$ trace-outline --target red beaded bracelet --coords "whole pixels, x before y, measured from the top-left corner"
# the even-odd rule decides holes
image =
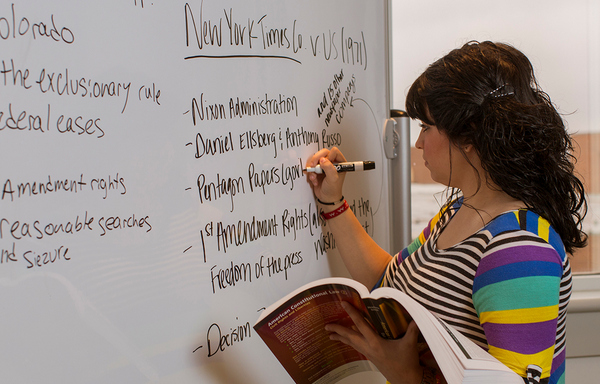
[[[338,216],[344,212],[350,207],[345,199],[343,203],[341,206],[334,210],[328,213],[322,212],[321,215],[324,220],[328,220],[337,216]]]

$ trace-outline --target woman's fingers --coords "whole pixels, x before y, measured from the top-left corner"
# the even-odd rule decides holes
[[[342,301],[341,305],[349,315],[354,324],[351,328],[337,324],[329,324],[324,327],[327,331],[332,332],[330,336],[332,340],[340,341],[352,347],[362,353],[368,355],[369,353],[369,344],[377,341],[378,336],[374,331],[370,325],[364,318],[361,312],[355,308],[352,304]]]
[[[349,303],[342,301],[341,304],[352,320],[354,324],[352,328],[337,324],[334,323],[325,325],[326,331],[332,332],[331,337],[333,340],[337,340],[353,346],[356,348],[356,342],[362,338],[361,327],[357,324],[364,320],[361,313]]]
[[[361,312],[348,302],[342,301],[341,305],[348,314],[357,328],[359,333],[363,335],[376,335],[369,323],[366,321]]]
[[[330,182],[335,182],[339,176],[336,168],[330,160],[326,157],[322,157],[319,161],[319,163],[321,167],[325,174],[328,178],[327,180]]]
[[[330,154],[330,150],[325,148],[317,152],[307,159],[306,166],[307,167],[313,167],[319,164],[319,160],[324,157],[326,157]]]
[[[406,339],[409,344],[409,345],[413,345],[416,346],[418,342],[419,330],[415,322],[411,321],[408,326],[405,334],[402,338]]]
[[[319,164],[325,174],[319,174],[312,172],[307,173],[307,180],[310,183],[317,198],[327,202],[332,202],[339,201],[342,195],[342,191],[344,178],[345,174],[338,174],[336,169],[333,164],[346,161],[344,156],[336,146],[330,149],[322,149],[309,158],[306,163],[306,167],[314,167]]]
[[[346,158],[345,157],[340,150],[336,147],[332,147],[327,157],[331,162],[336,163],[342,162],[346,162]]]
[[[341,152],[336,146],[330,149],[324,148],[320,150],[307,159],[306,167],[313,167],[319,164],[320,159],[325,158],[333,163],[345,162],[346,160],[344,156]]]
[[[349,345],[356,349],[357,349],[356,344],[353,339],[361,338],[359,334],[351,329],[337,324],[329,324],[324,328],[329,332],[331,332],[330,339],[335,341],[339,341],[347,345]]]

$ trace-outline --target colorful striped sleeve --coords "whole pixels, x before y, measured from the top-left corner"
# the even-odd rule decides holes
[[[372,289],[379,288],[385,286],[390,286],[390,282],[386,281],[386,275],[390,272],[410,255],[423,245],[430,236],[437,224],[443,216],[445,210],[441,210],[436,216],[431,219],[426,227],[412,243],[395,255],[388,265],[388,266]]]
[[[544,239],[527,231],[520,230],[496,236],[488,251],[481,260],[474,280],[473,291],[473,302],[488,341],[489,352],[518,374],[525,377],[527,366],[533,364],[542,368],[542,379],[550,376],[552,367],[559,310],[559,297],[561,278],[563,273],[561,257],[557,251]],[[513,219],[508,216],[507,220]]]
[[[439,222],[443,215],[443,209],[437,215],[430,220],[428,224],[415,240],[407,247],[402,250],[399,254],[397,264],[406,259],[409,255],[413,253],[425,243],[430,236],[438,222]]]

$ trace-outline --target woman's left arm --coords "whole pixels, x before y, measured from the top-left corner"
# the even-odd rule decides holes
[[[526,377],[528,365],[536,365],[542,369],[542,379],[549,377],[552,369],[557,335],[561,278],[564,272],[561,259],[556,250],[546,243],[522,242],[499,247],[482,258],[474,281],[473,292],[473,302],[486,336],[490,353],[522,377]]]

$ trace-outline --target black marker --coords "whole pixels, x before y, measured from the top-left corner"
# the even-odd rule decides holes
[[[338,173],[340,172],[359,171],[364,171],[368,170],[375,169],[375,161],[358,161],[356,162],[346,162],[334,164],[336,168]],[[322,174],[324,172],[319,164],[314,167],[310,167],[303,169],[303,172],[313,172],[318,174]]]

